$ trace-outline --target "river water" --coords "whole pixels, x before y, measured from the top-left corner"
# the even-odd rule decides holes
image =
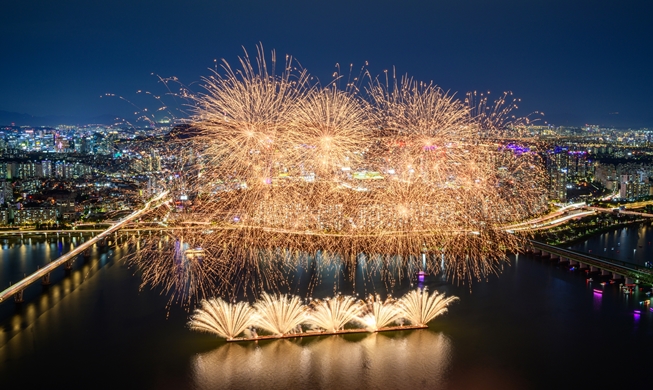
[[[653,261],[653,225],[649,223],[642,223],[641,225],[618,228],[609,232],[595,235],[579,243],[567,247],[577,251],[585,252],[591,255],[596,255],[610,258],[643,266],[646,261]]]
[[[462,298],[448,312],[431,323],[428,330],[395,332],[229,344],[210,335],[191,332],[186,327],[188,313],[180,307],[165,308],[168,300],[157,291],[139,289],[141,279],[119,259],[128,251],[123,246],[106,252],[95,248],[87,260],[78,260],[72,273],[61,273],[50,287],[33,286],[20,307],[9,301],[0,304],[0,383],[4,387],[76,389],[117,388],[168,389],[563,389],[650,386],[650,365],[653,360],[653,312],[639,303],[648,297],[642,292],[624,296],[615,285],[600,286],[597,282],[587,282],[585,275],[520,255],[498,276],[470,286],[456,286],[437,276],[426,277],[427,288]],[[41,258],[51,258],[59,246],[33,241],[3,245],[0,281]],[[650,227],[641,235],[641,227],[631,227],[577,244],[586,250],[601,251],[615,237],[638,237],[637,254],[653,236]],[[313,296],[328,295],[334,289],[325,281]],[[406,285],[394,289],[397,296],[411,288]],[[61,251],[69,250],[73,243],[62,242]],[[596,294],[593,289],[604,289],[603,294]],[[631,244],[626,240],[619,247]]]

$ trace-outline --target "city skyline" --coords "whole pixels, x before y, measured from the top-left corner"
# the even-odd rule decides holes
[[[653,349],[653,105],[653,1],[633,0],[606,3],[587,0],[327,1],[110,0],[106,1],[10,1],[0,12],[0,279],[0,383],[15,388],[262,389],[517,389],[637,388],[650,385],[648,356]],[[591,375],[610,358],[610,375]]]
[[[371,75],[380,75],[387,69],[435,83],[461,97],[468,91],[491,91],[495,97],[508,90],[522,99],[520,116],[537,110],[545,113],[540,122],[571,126],[594,124],[619,127],[653,127],[653,115],[649,111],[653,78],[647,67],[653,57],[653,27],[645,21],[653,10],[650,4],[636,0],[607,5],[580,1],[569,4],[563,2],[521,3],[505,1],[490,5],[471,0],[454,4],[417,4],[335,3],[311,5],[293,2],[281,6],[255,2],[225,5],[196,2],[182,6],[170,1],[132,4],[121,2],[92,6],[72,1],[54,6],[44,2],[10,4],[0,22],[4,38],[0,48],[8,60],[0,63],[0,110],[36,116],[95,117],[112,114],[133,121],[133,107],[122,100],[99,98],[107,92],[135,100],[141,109],[151,103],[139,100],[138,89],[164,95],[167,91],[152,74],[176,78],[200,92],[198,81],[223,58],[233,63],[245,47],[251,53],[260,41],[266,49],[276,49],[280,56],[292,52],[301,65],[327,83],[339,63],[345,75],[351,63],[355,72],[366,64]]]

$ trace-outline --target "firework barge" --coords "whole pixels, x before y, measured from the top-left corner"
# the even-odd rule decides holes
[[[226,341],[230,342],[253,341],[279,339],[298,338],[304,337],[325,336],[360,333],[371,333],[393,331],[413,330],[422,329],[427,329],[428,325],[404,325],[402,326],[394,326],[381,328],[373,331],[365,329],[345,329],[337,331],[309,331],[300,333],[279,335],[266,335],[254,337],[239,337],[232,339],[227,339]]]
[[[429,294],[424,290],[417,289],[408,293],[399,299],[389,298],[382,301],[379,296],[371,296],[365,301],[349,296],[339,296],[322,300],[316,299],[305,305],[298,296],[262,294],[259,300],[252,305],[247,302],[230,303],[218,298],[203,300],[190,319],[189,326],[192,330],[211,333],[230,341],[251,341],[359,333],[368,333],[422,329],[428,328],[427,324],[436,317],[446,312],[449,304],[457,300],[457,297],[447,297],[437,292]],[[257,330],[263,331],[266,335],[258,335]],[[353,328],[344,328],[349,324]]]

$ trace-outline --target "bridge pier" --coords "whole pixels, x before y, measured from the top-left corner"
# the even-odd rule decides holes
[[[601,271],[598,269],[600,268],[598,268],[594,266],[590,266],[590,272],[592,273]]]
[[[65,270],[71,270],[73,266],[73,259],[69,259],[71,260],[66,261],[64,266]]]
[[[609,275],[612,273],[608,271],[602,269],[601,272],[601,274],[602,276]]]
[[[579,262],[577,261],[571,260],[570,258],[569,262],[570,266],[572,266],[579,265]]]
[[[108,242],[106,238],[104,238],[98,241],[98,245],[102,252],[106,252],[108,249]]]
[[[635,284],[635,280],[631,278],[626,277],[625,280],[625,284]]]
[[[41,284],[44,286],[50,285],[51,284],[50,277],[51,273],[47,273],[41,277]]]
[[[17,303],[23,303],[24,301],[24,290],[20,290],[14,294],[14,301]]]

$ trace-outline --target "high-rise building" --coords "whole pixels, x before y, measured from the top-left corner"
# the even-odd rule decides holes
[[[549,198],[563,202],[567,200],[568,167],[568,156],[567,149],[565,148],[556,147],[553,151],[549,151],[546,156],[546,165],[549,176],[549,183],[548,187],[549,191]]]
[[[52,162],[48,160],[43,160],[41,163],[43,177],[48,178],[49,178],[53,177],[52,166]]]
[[[151,157],[152,171],[157,172],[161,171],[161,157],[159,156],[157,151],[153,149],[151,152]]]
[[[79,145],[79,152],[82,154],[92,154],[93,152],[93,139],[89,137],[85,137],[87,138],[82,138],[81,142],[78,142],[77,145]]]
[[[621,199],[637,199],[642,197],[649,196],[651,187],[647,176],[644,180],[640,175],[621,175],[620,184],[619,195]]]
[[[8,182],[5,180],[0,180],[0,205],[3,205],[5,203],[13,203],[14,200],[13,195],[13,188],[10,182]]]

